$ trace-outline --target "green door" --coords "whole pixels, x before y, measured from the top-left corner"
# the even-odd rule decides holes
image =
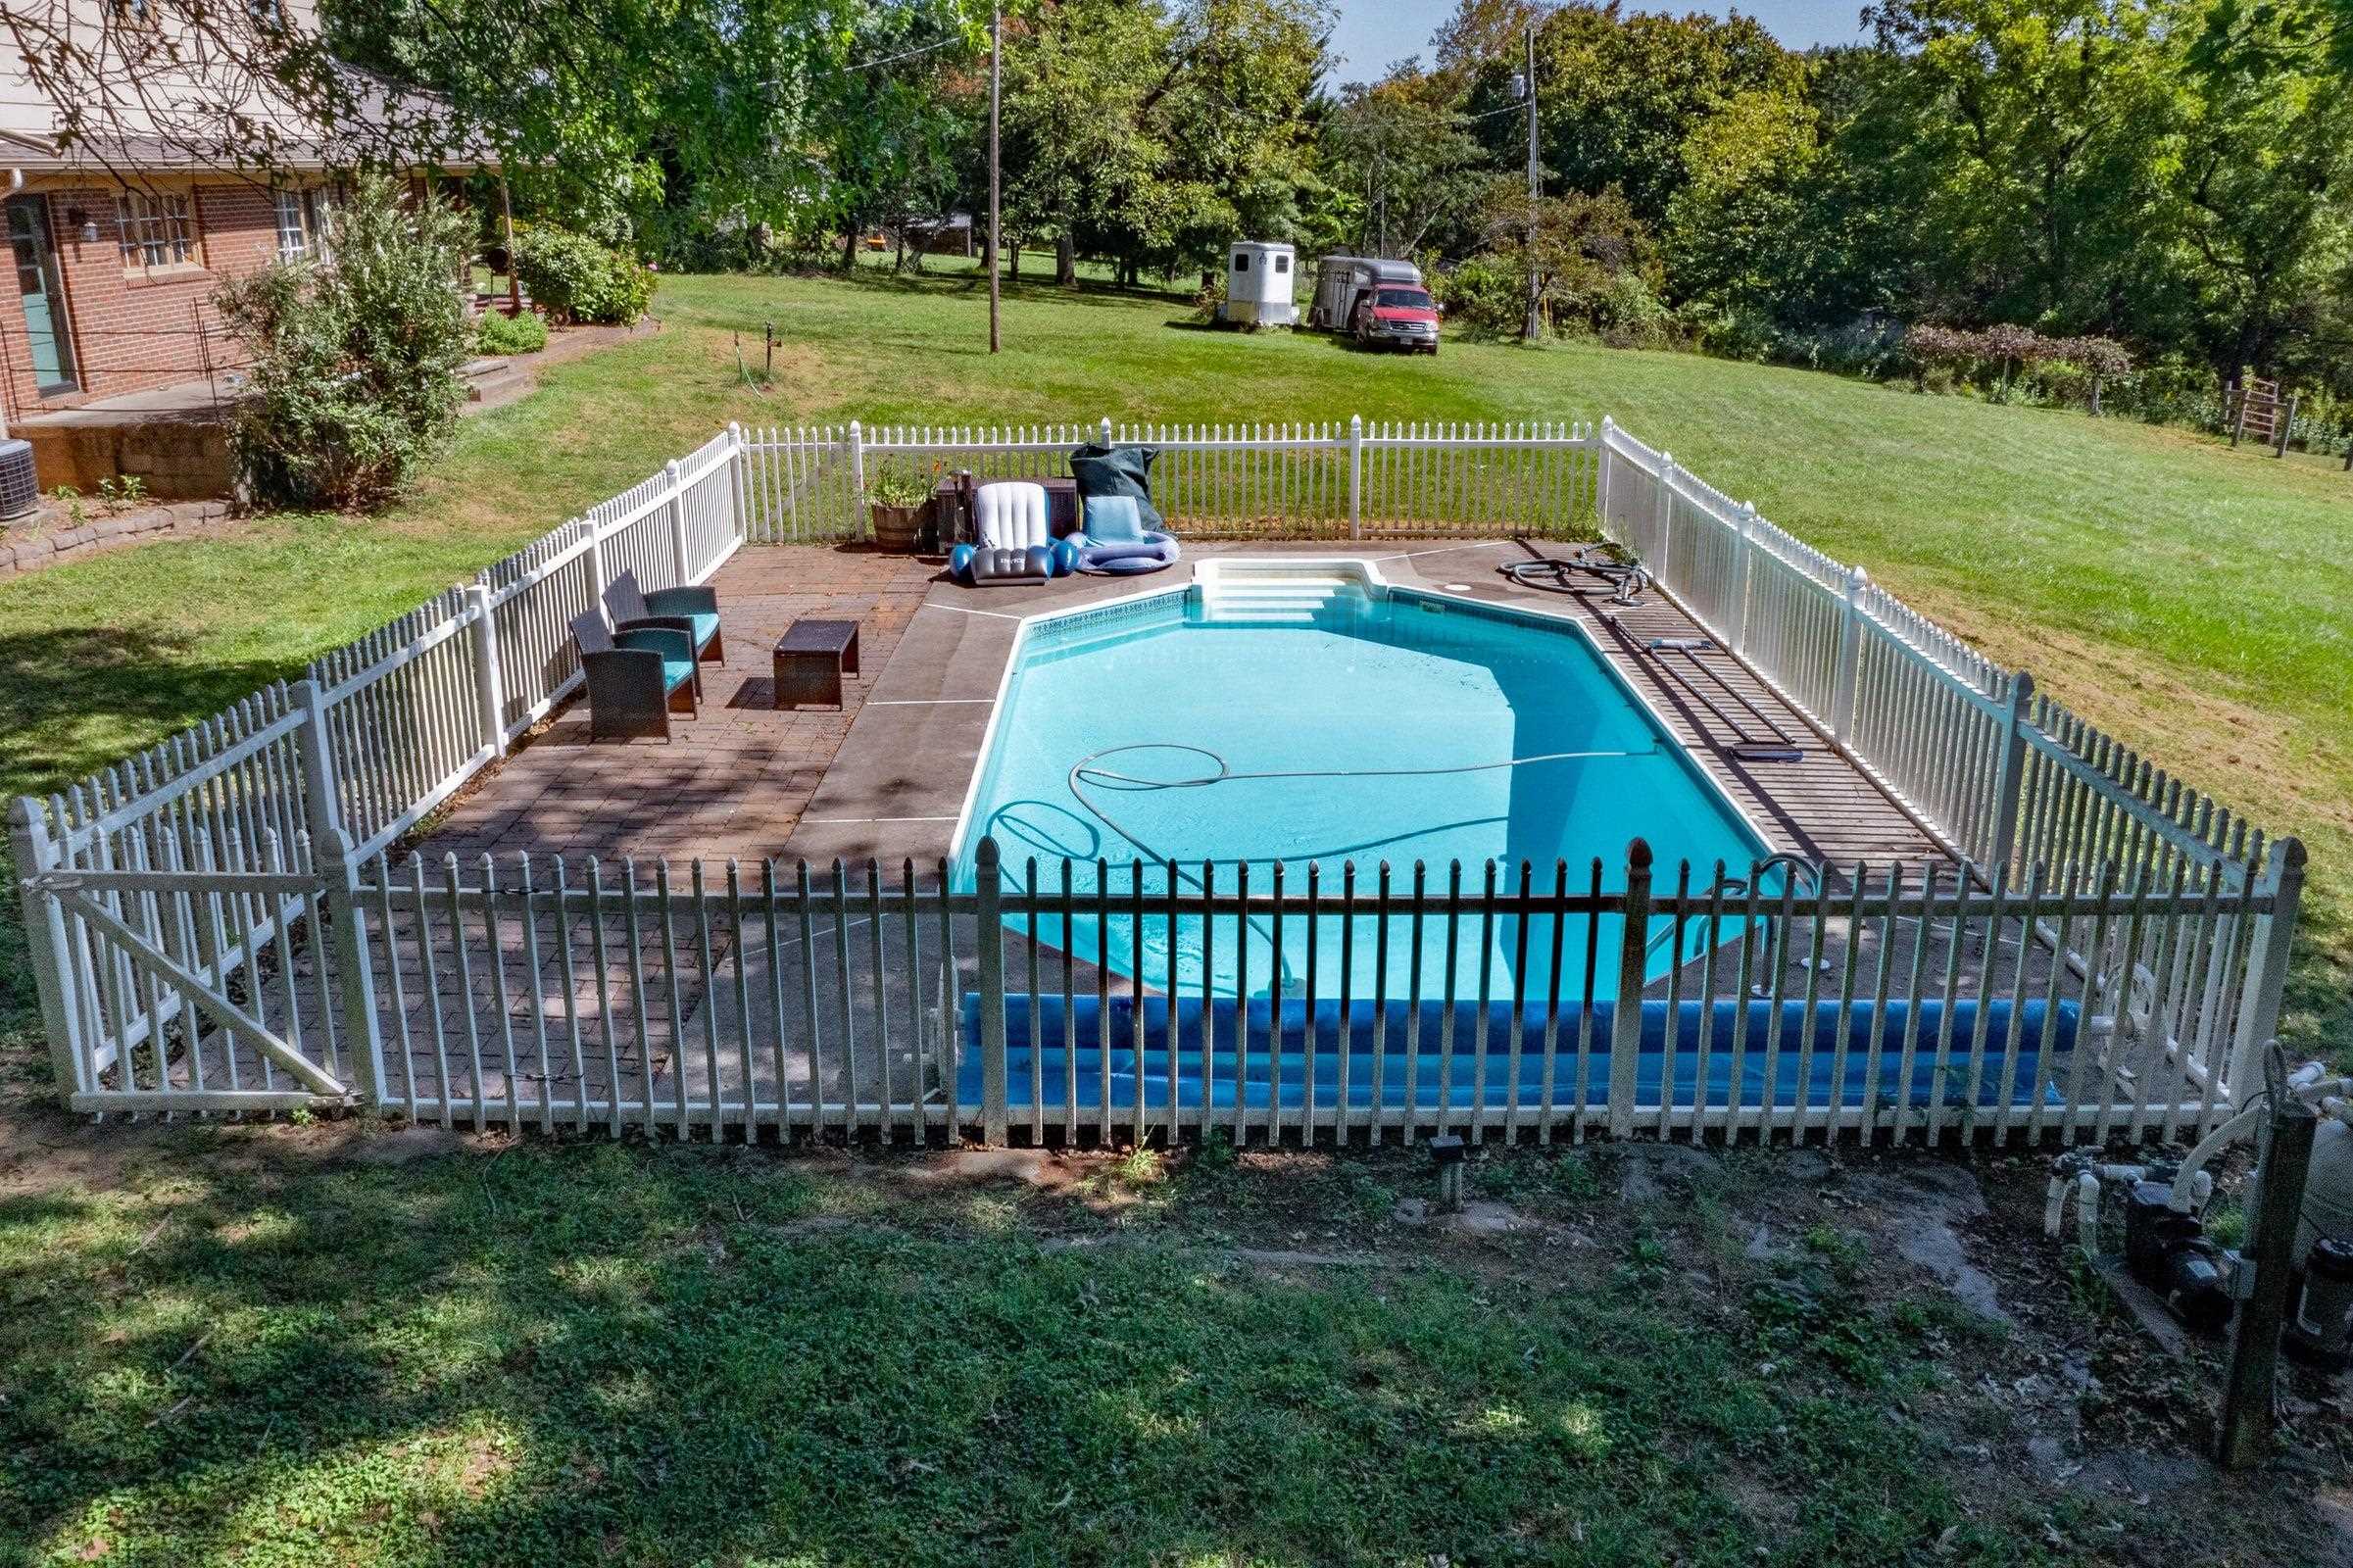
[[[8,228],[37,384],[43,394],[77,389],[71,339],[47,222],[44,197],[20,195],[6,200]]]

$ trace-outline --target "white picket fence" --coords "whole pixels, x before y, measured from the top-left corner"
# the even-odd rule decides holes
[[[2303,859],[2033,691],[1852,570],[1822,555],[1605,421],[1214,427],[1069,425],[1010,429],[733,429],[351,648],[46,801],[20,800],[12,816],[28,934],[60,1088],[77,1110],[274,1111],[300,1105],[394,1105],[421,1118],[746,1133],[762,1128],[1130,1137],[1232,1118],[1237,1132],[1822,1131],[1875,1127],[2101,1138],[2204,1125],[2231,1105],[2252,1053],[2272,1036],[2299,897]],[[1674,893],[1570,889],[1567,868],[1487,867],[1485,890],[1195,896],[1173,876],[1117,918],[1173,943],[1178,931],[1269,919],[1299,940],[1387,952],[1389,921],[1517,920],[1521,931],[1584,929],[1584,975],[1606,974],[1659,924],[1739,932],[1648,989],[1668,1063],[1687,1004],[1744,1009],[1754,987],[1803,1012],[1721,1025],[1760,1053],[1722,1093],[1643,1075],[1642,1011],[1527,993],[1544,968],[1399,986],[1343,964],[1366,1024],[1251,1054],[1250,1009],[1138,993],[1116,1016],[1127,1045],[1006,1037],[1063,994],[1099,991],[1095,1026],[1114,1028],[1116,964],[1006,935],[1051,930],[1073,910],[1040,891],[950,892],[949,867],[393,866],[385,853],[578,687],[568,625],[624,569],[649,590],[705,580],[745,542],[857,538],[873,464],[904,463],[940,474],[1049,475],[1084,441],[1153,446],[1155,494],[1182,533],[1297,536],[1590,534],[1597,527],[1897,799],[1952,855],[1942,868],[1834,867],[1826,887],[1736,912],[1705,908],[1705,868],[1684,868]],[[1963,1101],[1912,1075],[1815,1102],[1816,1034],[1845,1061],[1846,1023],[1935,1004],[1937,1075],[1960,1059],[1973,1086]],[[2082,1042],[2034,1093],[1980,1099],[2033,997],[2075,1007]],[[1505,990],[1515,1018],[1541,1018],[1493,1077],[1443,1051],[1419,1099],[1422,1004],[1485,1041]],[[1750,973],[1751,948],[1817,946],[1828,968]],[[1563,1028],[1577,1031],[1576,1097],[1558,1100]],[[1268,1010],[1261,1026],[1287,1041],[1320,1016]],[[1976,1036],[1953,1058],[1955,1004],[1972,1003]],[[1417,1034],[1393,1063],[1387,1012]],[[1626,918],[1623,952],[1595,936],[1603,918]],[[1614,1075],[1598,1094],[1584,1075],[1598,1059]]]
[[[999,427],[863,426],[754,431],[745,440],[750,540],[780,543],[866,535],[865,489],[878,470],[891,466],[937,483],[964,470],[980,482],[1067,476],[1070,453],[1088,443],[1153,451],[1151,482],[1154,501],[1192,538],[1353,538],[1576,534],[1590,522],[1599,446],[1593,425],[1580,421],[1374,421],[1353,416],[1348,422],[1214,424],[1057,424]]]

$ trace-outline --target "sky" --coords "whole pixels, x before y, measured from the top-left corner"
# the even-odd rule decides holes
[[[1382,74],[1390,63],[1417,53],[1429,64],[1429,38],[1441,20],[1454,9],[1453,0],[1338,0],[1339,20],[1332,47],[1345,61],[1334,74],[1335,81],[1371,80]],[[1859,22],[1862,0],[1749,0],[1738,8],[1761,22],[1787,46],[1802,49],[1819,43],[1858,42],[1863,35]],[[1662,10],[1676,12],[1723,9],[1697,0],[1628,0],[1627,10]]]

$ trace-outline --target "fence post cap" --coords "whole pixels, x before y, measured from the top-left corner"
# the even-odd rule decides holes
[[[1352,432],[1361,430],[1363,421],[1360,414],[1351,414],[1349,424]]]
[[[2300,838],[2294,835],[2288,835],[2274,840],[2271,847],[2273,852],[2284,867],[2300,872],[2307,862],[2307,851]]]
[[[854,418],[849,421],[848,428],[853,438],[858,437],[862,429],[859,419]]]
[[[1645,839],[1639,836],[1631,840],[1627,852],[1630,870],[1645,871],[1652,865],[1653,854]]]
[[[731,436],[740,441],[741,437],[741,426],[740,421],[731,419],[726,427]]]
[[[994,869],[999,865],[1001,858],[999,847],[993,836],[985,835],[979,841],[975,850],[975,860],[976,866]]]
[[[1600,425],[1605,432],[1616,429],[1614,418],[1610,416],[1605,414],[1601,418]]]
[[[2030,671],[2022,668],[2014,673],[2012,680],[2013,692],[2022,697],[2031,697],[2036,689],[2036,683]]]

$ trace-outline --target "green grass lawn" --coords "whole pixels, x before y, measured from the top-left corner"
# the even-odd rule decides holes
[[[1428,1165],[1412,1158],[1201,1157],[1172,1176],[1152,1156],[1040,1168],[1068,1186],[919,1174],[903,1161],[533,1141],[385,1164],[302,1151],[305,1131],[180,1130],[145,1141],[109,1189],[0,1190],[0,1565],[720,1565],[1254,1564],[2003,1564],[2300,1560],[2310,1537],[2309,1473],[2129,1498],[2103,1453],[2151,1442],[2177,1467],[2197,1396],[2139,1411],[2132,1329],[2054,1297],[2030,1348],[1892,1259],[1884,1238],[1752,1152],[1647,1207],[1620,1207],[1610,1155],[1526,1152],[1478,1170],[1478,1190],[1515,1204],[1520,1230],[1460,1236],[1391,1218],[1399,1198],[1429,1196]],[[2109,1390],[2083,1411],[2008,1392],[2030,1365],[2058,1365],[2060,1335]],[[2031,1433],[2081,1430],[2082,1463],[2031,1457]]]
[[[1326,337],[1204,331],[1178,297],[1093,289],[1074,297],[1026,280],[1007,288],[1005,355],[986,354],[984,295],[967,273],[902,280],[869,267],[854,280],[671,276],[659,295],[665,331],[549,370],[537,396],[466,422],[455,452],[408,503],[383,519],[269,518],[230,538],[155,545],[0,585],[0,792],[47,788],[165,734],[382,620],[699,443],[724,422],[1161,419],[1223,422],[1366,417],[1463,419],[1597,417],[1605,412],[1735,495],[1921,604],[2183,778],[2313,849],[2313,888],[2290,1026],[2307,1046],[2353,1033],[2353,715],[2345,672],[2353,621],[2353,478],[2315,459],[2280,462],[2180,431],[1912,394],[1813,373],[1658,353],[1450,343],[1437,360],[1368,355]],[[738,370],[760,363],[763,322],[780,336],[774,384],[762,392]],[[7,965],[20,1037],[28,996],[20,965]]]

